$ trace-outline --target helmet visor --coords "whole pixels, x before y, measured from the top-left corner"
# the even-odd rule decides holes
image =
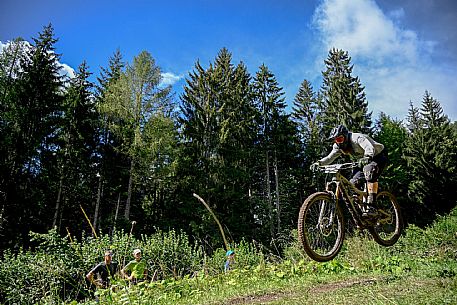
[[[344,135],[340,135],[334,138],[334,142],[338,144],[342,144],[345,140],[345,139]]]

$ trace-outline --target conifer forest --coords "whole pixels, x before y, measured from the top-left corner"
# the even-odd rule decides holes
[[[322,65],[322,85],[315,89],[306,78],[302,81],[293,101],[286,100],[284,91],[270,68],[262,64],[253,75],[243,62],[233,62],[231,51],[223,47],[207,65],[196,61],[192,70],[186,77],[182,93],[173,92],[172,87],[161,85],[160,59],[143,50],[129,62],[125,61],[120,50],[115,50],[98,75],[94,75],[86,62],[79,64],[72,79],[61,74],[54,30],[49,24],[29,43],[16,38],[0,54],[0,252],[34,248],[29,232],[45,233],[52,229],[61,235],[81,236],[100,232],[111,235],[120,230],[129,231],[135,221],[135,236],[170,230],[182,231],[208,252],[224,244],[218,225],[194,194],[203,198],[219,220],[230,241],[253,240],[267,247],[280,247],[296,226],[298,211],[305,198],[323,186],[309,168],[311,164],[329,152],[331,145],[326,139],[331,127],[344,123],[351,131],[367,133],[388,148],[390,162],[380,180],[381,188],[390,190],[397,196],[406,222],[422,226],[432,222],[435,215],[448,213],[457,204],[457,124],[449,119],[436,98],[425,87],[422,101],[410,102],[407,119],[400,120],[382,113],[375,118],[369,110],[363,80],[354,75],[350,54],[341,49],[331,49]]]

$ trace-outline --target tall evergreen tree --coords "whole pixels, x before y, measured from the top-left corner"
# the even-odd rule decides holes
[[[104,109],[107,103],[107,95],[110,89],[120,78],[125,66],[121,52],[118,48],[109,59],[108,68],[101,67],[101,76],[97,78],[98,82],[96,93],[96,98],[97,110],[99,114],[99,129],[100,139],[97,150],[100,157],[100,162],[98,166],[100,190],[100,196],[94,212],[94,219],[100,218],[98,222],[102,227],[104,223],[113,231],[118,219],[119,210],[123,192],[128,181],[128,167],[129,169],[128,156],[121,150],[122,138],[119,134],[114,132],[111,127],[121,123],[120,118],[114,115],[109,115]]]
[[[257,73],[253,83],[256,104],[259,112],[258,121],[259,131],[258,148],[259,161],[256,167],[257,177],[259,184],[257,189],[260,195],[258,204],[255,212],[260,222],[266,224],[265,228],[269,228],[270,237],[274,237],[281,227],[281,204],[280,183],[282,175],[279,171],[282,159],[281,152],[284,152],[284,139],[290,140],[289,135],[296,135],[296,132],[290,132],[295,128],[287,125],[291,122],[285,112],[284,92],[277,82],[273,73],[263,64]]]
[[[224,47],[218,54],[214,63],[205,70],[197,61],[194,71],[190,74],[182,98],[182,114],[181,123],[183,127],[183,155],[179,167],[183,181],[189,181],[181,187],[188,193],[183,195],[183,201],[188,203],[182,207],[184,215],[188,206],[199,204],[196,200],[188,197],[191,192],[197,192],[213,208],[234,237],[249,231],[252,221],[249,204],[250,173],[251,169],[249,161],[254,158],[251,152],[256,133],[255,125],[253,121],[255,109],[250,98],[250,77],[245,66],[241,63],[235,68],[231,61],[231,53]],[[207,213],[202,206],[198,206],[199,216],[197,221],[191,220],[193,224],[193,233],[200,236],[208,231],[215,231],[215,225],[212,219],[207,217]],[[220,235],[216,235],[210,238],[220,241]],[[199,221],[203,225],[196,225]]]
[[[335,49],[329,51],[328,58],[325,60],[326,70],[322,72],[323,78],[322,92],[324,100],[324,122],[327,132],[334,126],[338,124],[343,124],[349,129],[358,132],[369,133],[371,125],[371,112],[368,112],[368,104],[365,97],[364,88],[361,84],[359,78],[352,75],[353,65],[351,65],[351,59],[346,51]]]
[[[244,64],[240,63],[235,67],[231,67],[231,55],[226,49],[222,49],[215,62],[215,76],[227,74],[231,77],[226,76],[222,86],[224,93],[221,98],[224,102],[220,110],[220,122],[218,160],[217,170],[221,176],[218,188],[221,194],[218,199],[222,199],[218,209],[225,220],[231,232],[237,236],[252,232],[252,220],[251,205],[249,194],[252,173],[251,162],[253,158],[253,147],[256,135],[255,114],[255,109],[252,99],[252,89],[250,85],[250,76]]]
[[[457,143],[448,118],[444,115],[439,102],[430,95],[426,90],[419,113],[419,119],[416,111],[410,112],[409,121],[409,126],[415,126],[408,139],[404,156],[407,162],[411,177],[411,181],[409,187],[409,196],[421,207],[426,210],[428,215],[433,215],[434,211],[440,213],[449,211],[455,205],[456,189],[454,188],[457,178],[457,152],[456,147]],[[417,124],[418,120],[422,124]]]
[[[4,211],[3,234],[7,238],[2,238],[2,245],[18,246],[23,242],[27,243],[29,230],[33,228],[39,231],[43,227],[40,217],[45,213],[47,203],[44,192],[39,189],[43,187],[38,184],[44,153],[43,149],[46,139],[54,133],[61,109],[63,98],[63,81],[59,73],[60,66],[58,62],[60,56],[55,53],[55,40],[52,25],[47,25],[30,46],[25,53],[20,56],[18,72],[14,79],[10,79],[11,89],[8,93],[8,97],[4,100],[7,110],[2,119],[7,120],[9,139],[3,149],[5,153],[0,163],[6,164],[2,180],[1,190],[5,209]]]
[[[413,133],[423,128],[423,123],[419,110],[419,108],[415,107],[414,106],[412,102],[410,102],[410,107],[408,111],[407,127],[410,133]]]
[[[313,91],[312,85],[305,79],[301,84],[297,93],[294,99],[292,110],[292,118],[296,123],[301,136],[302,142],[305,143],[309,142],[315,137],[319,130],[319,120],[318,118],[320,114],[319,112],[320,108],[319,101]]]
[[[314,93],[312,86],[306,79],[301,84],[297,93],[294,99],[294,105],[292,109],[292,116],[293,120],[297,126],[300,136],[301,145],[300,162],[297,163],[297,173],[300,177],[299,197],[299,202],[303,202],[307,196],[316,190],[316,182],[310,169],[310,165],[321,157],[321,152],[325,149],[324,141],[322,117],[323,110],[322,107],[322,98]]]
[[[97,168],[93,168],[98,162],[98,157],[96,149],[98,139],[97,130],[98,119],[93,96],[93,84],[88,80],[91,74],[85,61],[83,62],[75,73],[75,77],[71,79],[66,92],[60,126],[56,133],[58,138],[47,144],[56,145],[57,151],[57,159],[55,164],[50,164],[49,170],[58,169],[54,180],[57,184],[55,190],[56,202],[52,226],[61,227],[62,220],[68,227],[74,219],[66,217],[62,219],[62,215],[73,215],[75,211],[79,211],[80,206],[87,210],[90,202],[95,202],[94,189],[93,185],[96,185]],[[53,160],[49,156],[47,160]],[[77,223],[70,226],[75,227]]]
[[[6,200],[7,183],[11,178],[12,161],[11,154],[14,149],[13,145],[14,139],[13,129],[15,128],[14,119],[15,121],[17,95],[19,87],[18,82],[18,77],[21,71],[19,64],[22,54],[26,52],[26,43],[20,39],[15,39],[14,41],[7,43],[0,53],[0,239],[6,240],[5,231],[3,230],[6,219],[5,207],[7,203]]]

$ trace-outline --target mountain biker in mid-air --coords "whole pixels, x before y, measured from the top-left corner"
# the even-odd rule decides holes
[[[354,172],[350,182],[360,189],[363,185],[365,178],[367,182],[367,189],[368,193],[366,205],[363,209],[363,216],[371,217],[378,215],[374,206],[378,189],[378,178],[386,166],[388,161],[387,154],[387,150],[384,145],[375,141],[367,135],[360,133],[351,132],[344,125],[338,125],[331,130],[328,140],[334,141],[331,152],[325,157],[312,164],[310,169],[315,170],[318,166],[331,164],[334,160],[342,154],[349,155],[353,155],[357,157],[362,157],[359,161],[359,166]]]

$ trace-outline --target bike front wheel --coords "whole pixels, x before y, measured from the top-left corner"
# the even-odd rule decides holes
[[[344,238],[344,221],[343,214],[335,199],[330,193],[324,192],[319,192],[311,195],[306,199],[300,209],[298,221],[298,235],[305,251],[313,260],[320,262],[328,261],[334,258],[341,249]]]
[[[377,210],[379,215],[375,225],[369,228],[370,233],[378,244],[385,246],[391,246],[396,243],[400,236],[403,224],[400,208],[396,200],[395,196],[388,192],[384,191],[379,193],[376,198],[376,204]]]

